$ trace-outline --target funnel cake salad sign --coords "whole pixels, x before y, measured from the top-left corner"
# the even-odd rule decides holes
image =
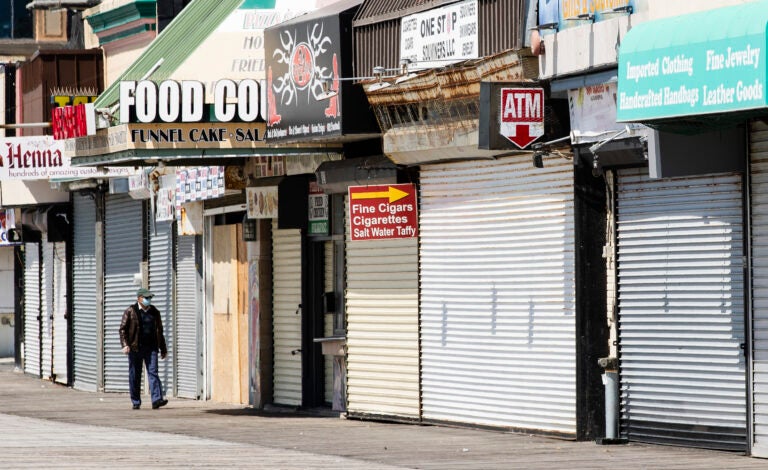
[[[279,26],[265,30],[265,48],[267,52],[267,101],[268,105],[267,140],[291,140],[341,134],[340,53],[340,23],[338,15]]]

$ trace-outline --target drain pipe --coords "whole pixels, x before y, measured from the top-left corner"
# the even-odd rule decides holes
[[[623,444],[627,443],[627,439],[620,439],[618,433],[619,411],[618,403],[619,399],[618,359],[611,356],[598,359],[598,364],[605,370],[602,379],[604,385],[605,431],[605,437],[596,439],[596,443],[602,445],[619,444]]]

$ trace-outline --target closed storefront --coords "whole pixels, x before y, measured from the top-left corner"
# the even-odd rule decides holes
[[[347,274],[346,309],[347,321],[347,378],[348,412],[351,416],[386,416],[392,418],[418,419],[420,410],[419,383],[418,254],[418,242],[417,238],[352,241],[348,237],[346,254]]]
[[[737,173],[724,173],[684,178],[650,179],[646,169],[619,170],[617,198],[619,363],[620,370],[621,434],[631,440],[738,450],[745,449],[746,430],[744,246],[742,188],[742,176]]]
[[[73,199],[73,222],[72,293],[73,299],[72,303],[73,313],[72,317],[73,339],[73,386],[77,389],[87,391],[96,391],[98,387],[98,380],[100,376],[98,355],[100,350],[98,329],[99,325],[97,303],[97,290],[96,247],[96,204],[94,199],[86,195],[74,194]]]
[[[302,404],[302,283],[302,240],[301,231],[297,229],[277,229],[277,220],[273,218],[273,323],[274,345],[274,404],[298,406]]]
[[[201,263],[199,258],[198,237],[194,236],[176,236],[176,265],[174,337],[175,359],[174,371],[175,375],[176,395],[185,398],[200,398],[204,396],[202,376],[202,350],[203,330],[201,320],[201,313],[202,299],[201,290],[202,282],[200,270]]]
[[[54,260],[53,244],[47,241],[46,234],[43,234],[43,240],[40,245],[42,263],[41,268],[41,293],[40,297],[41,329],[40,345],[41,355],[41,376],[45,379],[51,379],[53,364],[53,283]]]
[[[119,336],[119,328],[123,313],[128,306],[136,302],[136,285],[134,281],[134,275],[140,272],[140,264],[143,259],[143,223],[142,202],[134,200],[126,194],[108,194],[106,198],[105,217],[105,253],[103,353],[104,357],[104,390],[111,392],[128,392],[128,358],[123,354]]]
[[[41,376],[41,304],[40,300],[41,278],[40,243],[24,243],[24,250],[24,343],[23,356],[25,373],[37,376]]]
[[[162,393],[172,395],[174,384],[174,362],[172,358],[176,355],[174,348],[176,330],[175,332],[174,315],[175,306],[174,297],[173,248],[173,227],[172,222],[165,221],[149,224],[149,235],[148,286],[155,296],[152,301],[159,311],[161,316],[168,355],[168,360],[161,360],[158,364],[158,373],[164,389]]]
[[[52,348],[53,352],[52,363],[52,377],[55,382],[66,385],[69,381],[69,361],[70,327],[67,289],[69,276],[68,268],[67,246],[65,242],[54,242],[52,246],[52,303],[51,307],[52,317]]]
[[[422,166],[421,179],[419,278],[420,283],[422,404],[424,419],[537,430],[571,435],[576,433],[576,316],[573,163],[564,159],[551,159],[541,168],[533,168],[529,155],[489,161]]]
[[[751,237],[751,285],[752,289],[751,316],[752,334],[750,379],[752,388],[751,392],[752,432],[752,455],[760,457],[768,457],[768,382],[768,124],[761,121],[755,121],[751,124],[750,135],[750,165],[751,185],[750,189]]]

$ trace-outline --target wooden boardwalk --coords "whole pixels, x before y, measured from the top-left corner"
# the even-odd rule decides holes
[[[0,468],[191,468],[357,469],[591,469],[768,469],[768,461],[730,453],[694,449],[647,445],[599,446],[589,442],[575,442],[518,434],[448,427],[393,424],[279,413],[260,413],[238,406],[173,399],[166,408],[132,410],[127,395],[80,392],[15,372],[10,364],[0,365]]]

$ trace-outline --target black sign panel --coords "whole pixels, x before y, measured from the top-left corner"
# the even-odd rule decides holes
[[[342,71],[340,20],[338,14],[267,29],[265,33],[265,46],[267,66],[267,96],[268,108],[267,139],[271,141],[307,139],[341,135],[342,131],[341,83]]]

